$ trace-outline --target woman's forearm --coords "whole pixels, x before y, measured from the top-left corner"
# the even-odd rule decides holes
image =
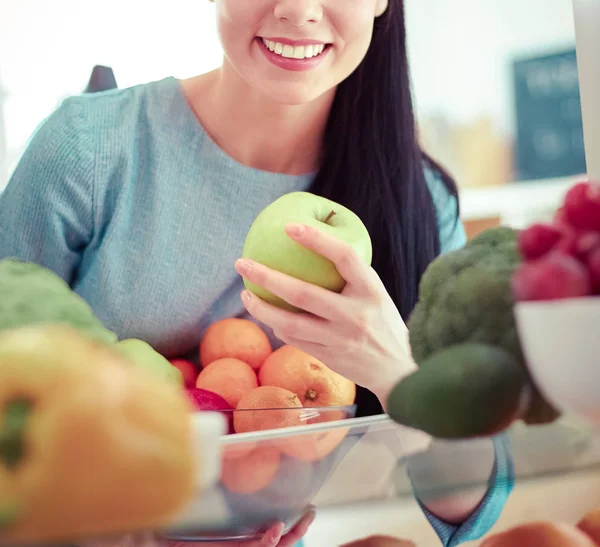
[[[428,451],[411,457],[408,462],[408,469],[416,496],[429,511],[441,520],[458,525],[467,520],[480,504],[487,494],[495,462],[495,453],[492,440],[488,439],[475,440],[454,442],[434,440]]]

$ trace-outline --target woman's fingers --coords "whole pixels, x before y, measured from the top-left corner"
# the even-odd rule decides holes
[[[343,299],[336,293],[310,283],[305,282],[272,269],[253,261],[246,259],[240,259],[235,264],[236,270],[243,278],[260,287],[265,289],[295,307],[322,318],[333,320],[339,319],[342,313],[341,308],[344,304]]]
[[[333,262],[342,278],[353,287],[353,293],[365,297],[372,296],[376,288],[370,266],[361,258],[356,250],[347,243],[314,227],[296,224],[290,224],[285,227],[287,235],[303,246],[319,254]]]
[[[290,339],[298,339],[320,344],[326,344],[331,343],[334,336],[331,332],[330,323],[323,319],[307,314],[295,313],[275,307],[247,291],[242,294],[242,301],[247,311],[260,322],[272,328],[278,338],[284,341]]]
[[[279,547],[294,547],[306,534],[310,525],[314,522],[316,515],[314,508],[282,539],[278,546]]]
[[[283,523],[277,523],[268,530],[260,541],[247,545],[241,543],[239,547],[278,547],[280,546],[285,527]]]

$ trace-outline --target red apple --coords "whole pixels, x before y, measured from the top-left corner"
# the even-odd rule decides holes
[[[585,266],[573,256],[554,251],[540,259],[529,262],[523,262],[512,277],[512,291],[516,301],[528,301],[551,300],[582,297],[592,295],[592,282],[590,274]]]
[[[233,409],[224,398],[217,394],[210,391],[193,387],[195,388],[187,388],[186,393],[196,411],[203,411],[222,412],[228,420],[228,433],[230,434],[234,432],[233,425]]]
[[[179,369],[182,375],[185,388],[195,387],[197,378],[199,374],[199,371],[195,364],[189,361],[181,359],[174,359],[170,361],[172,365]]]
[[[519,232],[518,239],[518,244],[520,253],[526,260],[530,260],[538,258],[544,255],[557,245],[563,236],[563,231],[557,226],[548,224],[536,223],[526,229]]]
[[[600,294],[600,247],[597,248],[588,255],[588,268],[597,294]]]
[[[575,185],[568,191],[564,202],[565,214],[569,224],[576,228],[584,230],[600,231],[600,182],[583,182]]]
[[[577,250],[578,256],[584,259],[593,253],[600,249],[600,232],[584,231],[579,234],[577,238]]]

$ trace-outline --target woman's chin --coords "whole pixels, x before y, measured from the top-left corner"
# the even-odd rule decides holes
[[[307,83],[274,81],[262,86],[267,96],[276,104],[284,106],[298,106],[310,104],[328,94],[328,90],[314,89],[316,87]]]

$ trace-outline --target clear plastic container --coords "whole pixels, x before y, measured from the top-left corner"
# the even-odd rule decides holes
[[[286,410],[289,419],[297,420],[302,415],[302,424],[286,428],[223,436],[221,440],[221,466],[218,483],[212,489],[200,493],[166,532],[167,538],[178,541],[227,541],[256,539],[275,522],[284,522],[288,531],[316,504],[330,506],[390,496],[395,488],[389,479],[401,455],[414,453],[427,447],[429,439],[428,435],[396,425],[385,415],[375,417],[351,419],[355,407],[339,408]],[[367,490],[356,488],[357,482],[352,480],[352,474],[361,476],[370,484]],[[242,411],[256,413],[250,418],[265,419],[270,411]]]
[[[286,409],[238,410],[222,413],[230,423],[235,420],[237,428],[243,427],[251,432],[221,436],[219,476],[216,485],[209,491],[199,492],[197,497],[166,535],[171,539],[181,541],[247,540],[261,537],[262,533],[277,521],[284,522],[288,530],[310,509],[312,502],[353,441],[350,425],[356,411],[356,406],[339,407]]]

